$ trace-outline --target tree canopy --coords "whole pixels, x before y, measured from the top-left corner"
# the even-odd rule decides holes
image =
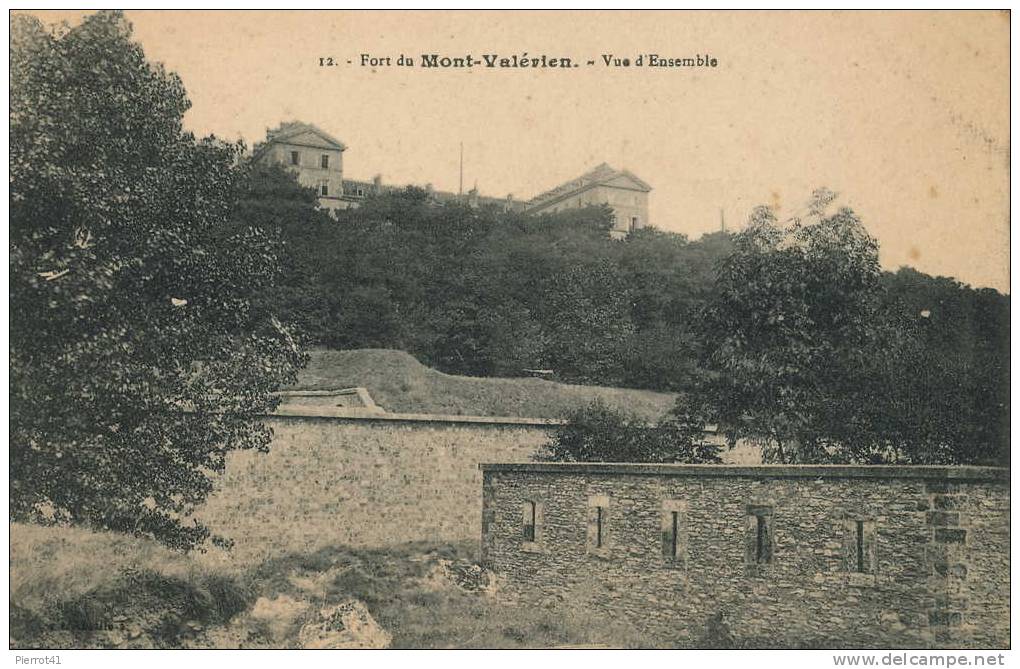
[[[1008,297],[906,269],[884,274],[878,265],[878,246],[854,212],[837,206],[835,194],[824,190],[815,193],[801,216],[781,223],[768,208],[759,208],[740,234],[713,233],[692,242],[682,235],[651,229],[638,230],[622,240],[610,239],[611,212],[605,207],[588,207],[539,216],[452,204],[437,206],[418,188],[372,197],[360,209],[339,212],[338,221],[314,219],[314,207],[284,232],[287,261],[300,267],[283,281],[289,298],[275,307],[294,316],[308,342],[339,348],[383,347],[407,350],[431,366],[456,374],[514,376],[547,369],[556,380],[681,392],[676,418],[720,425],[731,437],[758,441],[769,460],[790,462],[1008,462]]]
[[[270,436],[258,419],[275,405],[271,391],[293,379],[302,356],[285,327],[263,309],[252,307],[278,276],[277,244],[264,227],[238,219],[238,199],[245,182],[239,160],[243,147],[209,138],[198,140],[182,128],[182,116],[190,105],[179,77],[146,60],[121,13],[103,12],[89,16],[78,27],[48,30],[32,17],[16,16],[12,22],[10,113],[10,507],[13,518],[57,519],[152,536],[173,547],[190,548],[208,538],[210,531],[187,517],[211,490],[211,474],[223,469],[226,455],[232,449],[266,448]]]
[[[904,271],[884,278],[878,266],[878,245],[851,210],[842,207],[829,214],[835,195],[820,190],[808,205],[808,214],[780,224],[768,208],[757,209],[747,228],[735,237],[733,250],[720,265],[714,293],[704,306],[699,320],[703,372],[686,392],[675,413],[683,418],[693,412],[720,426],[732,442],[743,438],[760,445],[766,461],[793,462],[1008,463],[1008,429],[1003,431],[1008,410],[1006,349],[1002,338],[1008,306],[1005,300],[978,299],[987,311],[954,311],[937,295],[947,292],[966,302],[983,294],[909,271],[920,285],[904,286]]]
[[[188,520],[232,449],[266,449],[270,436],[259,419],[276,405],[272,391],[294,379],[302,343],[341,348],[385,347],[406,350],[444,372],[512,377],[541,370],[560,380],[677,392],[675,414],[653,427],[592,408],[562,430],[548,457],[709,461],[713,454],[696,450],[698,430],[711,423],[731,438],[756,440],[772,462],[1009,463],[1009,297],[909,270],[881,273],[875,243],[852,210],[834,207],[834,195],[820,190],[800,218],[780,223],[768,209],[759,209],[740,234],[713,233],[696,240],[650,228],[611,240],[611,209],[597,206],[537,216],[452,202],[439,207],[416,187],[369,198],[361,208],[327,216],[288,171],[252,164],[239,144],[196,138],[182,127],[189,102],[179,78],[146,60],[120,13],[103,11],[74,28],[47,29],[26,16],[12,21],[10,113],[10,502],[13,517],[71,521],[148,535],[181,549],[199,545],[211,531]]]
[[[587,462],[718,463],[720,447],[707,442],[703,437],[704,424],[668,418],[653,424],[622,411],[614,410],[596,399],[588,406],[567,416],[566,424],[556,429],[548,443],[538,453],[535,458],[540,461]]]

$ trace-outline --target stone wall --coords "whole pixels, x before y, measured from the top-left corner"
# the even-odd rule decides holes
[[[564,602],[625,619],[667,641],[686,646],[706,645],[710,625],[717,640],[731,634],[735,644],[756,647],[1009,647],[1009,471],[969,467],[746,466],[549,464],[484,464],[482,542],[483,562],[506,579],[506,593],[552,607]],[[534,521],[534,531],[522,529]]]
[[[380,413],[333,407],[282,405],[279,414],[265,420],[275,433],[269,453],[236,452],[229,455],[225,474],[215,484],[215,491],[197,516],[217,533],[235,540],[230,556],[214,550],[205,559],[248,563],[288,553],[307,553],[326,545],[381,546],[413,541],[477,541],[480,531],[481,481],[480,462],[527,460],[559,422],[554,420]]]

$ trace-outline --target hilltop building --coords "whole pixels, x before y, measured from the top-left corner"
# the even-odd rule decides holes
[[[344,143],[314,125],[300,122],[288,122],[267,131],[266,140],[254,147],[254,159],[257,163],[282,165],[296,173],[298,182],[317,191],[320,207],[332,211],[354,207],[370,197],[404,188],[404,186],[384,185],[380,174],[369,181],[345,179],[343,173],[343,154],[347,147]],[[565,209],[604,204],[609,205],[614,211],[613,235],[618,237],[648,225],[648,203],[651,187],[629,171],[615,169],[604,163],[592,170],[528,201],[517,200],[511,195],[502,198],[479,195],[476,187],[465,194],[435,190],[430,183],[423,187],[431,200],[438,204],[463,201],[472,206],[499,206],[505,211],[522,211],[536,214],[557,212]]]
[[[648,204],[651,187],[629,171],[615,169],[603,162],[591,171],[535,197],[527,204],[526,211],[533,213],[553,212],[592,205],[605,204],[610,206],[614,213],[614,232],[618,237],[648,225]]]
[[[345,208],[343,197],[343,153],[347,147],[342,142],[313,125],[298,122],[282,123],[278,128],[267,130],[266,141],[255,145],[253,155],[255,163],[283,165],[295,172],[299,183],[307,187],[314,188],[319,196],[319,203],[322,208],[330,210]]]

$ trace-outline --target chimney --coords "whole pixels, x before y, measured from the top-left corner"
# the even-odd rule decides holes
[[[382,174],[376,174],[372,179],[373,187],[375,195],[381,194],[382,190]]]

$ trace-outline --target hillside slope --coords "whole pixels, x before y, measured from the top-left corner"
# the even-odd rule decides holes
[[[377,549],[354,549],[335,544],[307,554],[291,554],[241,569],[206,563],[194,555],[175,554],[149,540],[70,527],[44,527],[15,523],[10,524],[10,647],[21,649],[82,648],[86,649],[295,648],[324,646],[306,644],[305,625],[322,625],[321,613],[353,599],[388,633],[394,648],[547,648],[565,645],[591,645],[636,648],[667,644],[672,640],[655,640],[621,621],[601,619],[585,608],[559,602],[556,607],[539,610],[495,597],[495,581],[477,564],[473,546],[424,542]],[[337,640],[364,639],[365,628]]]
[[[482,378],[448,375],[427,367],[406,352],[386,349],[336,350],[316,349],[309,351],[311,359],[293,389],[318,390],[358,386],[366,387],[379,405],[389,412],[428,413],[467,415],[560,418],[570,411],[587,406],[595,397],[612,407],[632,413],[647,420],[654,420],[665,414],[674,402],[674,395],[649,391],[565,384],[534,378]]]

